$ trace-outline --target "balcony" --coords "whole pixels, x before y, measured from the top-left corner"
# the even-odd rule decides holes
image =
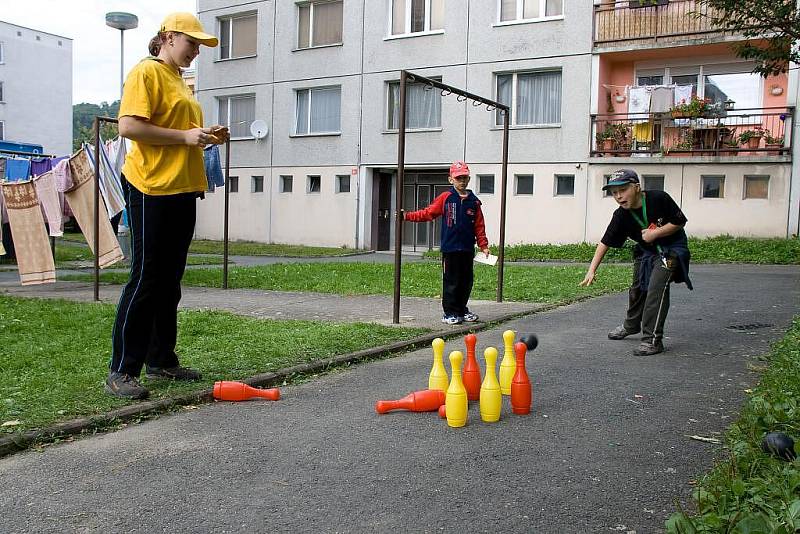
[[[592,148],[590,155],[594,157],[652,157],[673,156],[686,157],[701,156],[726,157],[742,155],[760,157],[787,156],[791,154],[791,128],[794,112],[793,107],[775,107],[732,110],[712,108],[701,114],[682,114],[675,111],[667,113],[608,114],[591,116]]]
[[[705,42],[711,39],[719,42],[726,34],[714,27],[707,18],[695,14],[707,14],[710,9],[694,0],[618,0],[594,6],[594,47],[599,48],[656,47],[695,44],[701,39]]]

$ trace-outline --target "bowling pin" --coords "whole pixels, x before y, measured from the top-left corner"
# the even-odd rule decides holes
[[[525,359],[527,348],[525,342],[517,342],[514,347],[516,358],[516,371],[511,383],[511,403],[513,413],[521,415],[529,414],[531,409],[532,395],[532,387],[525,368]]]
[[[435,411],[445,403],[445,393],[440,390],[424,390],[422,391],[413,392],[402,398],[397,400],[380,400],[376,402],[375,408],[377,413],[383,414],[396,409],[401,409],[416,412],[426,412]]]
[[[466,391],[462,380],[461,367],[463,359],[463,354],[459,351],[454,351],[450,353],[449,358],[451,365],[451,373],[452,379],[447,390],[445,403],[446,409],[446,416],[447,422],[450,427],[461,427],[465,425],[467,421],[468,401]]]
[[[438,412],[439,417],[443,419],[446,419],[446,405],[444,404],[439,407]]]
[[[449,383],[448,376],[443,361],[443,357],[445,344],[444,340],[440,338],[435,338],[432,343],[433,353],[433,364],[429,376],[428,389],[433,390],[440,390],[446,393]]]
[[[469,334],[464,337],[467,353],[466,360],[463,371],[463,380],[469,402],[479,400],[480,396],[481,379],[480,370],[475,353],[477,339],[474,334]]]
[[[262,398],[268,400],[280,400],[280,392],[278,388],[265,389],[255,388],[241,382],[233,381],[218,381],[214,383],[213,392],[213,397],[218,400],[231,401],[242,401],[252,399]]]
[[[514,351],[513,346],[515,334],[514,330],[507,330],[502,334],[504,342],[504,355],[500,366],[499,377],[500,388],[503,395],[510,395],[511,391],[511,382],[515,372],[515,368]]]
[[[487,347],[484,351],[484,356],[486,364],[484,379],[480,391],[480,409],[481,419],[485,422],[494,422],[499,421],[502,404],[502,395],[496,373],[496,365],[498,354],[497,349],[493,347]]]

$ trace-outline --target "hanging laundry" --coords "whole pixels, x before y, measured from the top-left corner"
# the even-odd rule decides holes
[[[674,87],[670,86],[658,86],[653,88],[650,101],[650,113],[667,113],[674,104]]]
[[[52,169],[52,158],[42,158],[38,159],[31,159],[31,175],[34,177],[41,175],[48,171]]]
[[[61,201],[55,185],[55,179],[52,171],[48,171],[33,180],[40,203],[49,228],[49,235],[52,237],[59,237],[63,235],[63,222]]]
[[[121,185],[120,176],[116,173],[112,164],[105,150],[105,145],[100,143],[100,190],[108,210],[108,215],[110,219],[125,209],[125,200],[123,191]],[[82,147],[86,154],[91,171],[94,175],[95,167],[94,147],[85,142]]]
[[[95,253],[94,246],[95,236],[94,229],[95,221],[94,198],[94,174],[86,151],[82,148],[69,159],[70,174],[74,183],[73,187],[65,192],[66,199],[91,250]],[[123,255],[108,218],[102,215],[99,219],[99,250],[97,254],[100,268],[104,268],[123,260]],[[101,196],[99,205],[100,213],[106,214],[108,211]]]
[[[650,103],[650,93],[646,87],[634,87],[630,89],[628,112],[635,119],[638,114],[639,118],[646,118],[649,113]]]
[[[7,206],[10,224],[14,239],[14,243],[20,280],[22,285],[30,285],[55,282],[55,267],[52,253],[35,187],[31,181],[15,183],[6,182],[1,189]]]
[[[5,177],[7,182],[16,182],[28,180],[30,178],[31,162],[28,158],[7,158],[6,160]]]
[[[692,96],[693,85],[684,85],[682,86],[676,86],[674,90],[674,97],[673,104],[675,105],[683,103],[690,103]]]
[[[207,191],[212,193],[215,189],[215,187],[221,187],[225,185],[224,177],[221,165],[219,150],[218,145],[210,145],[203,150],[205,171],[207,178]]]

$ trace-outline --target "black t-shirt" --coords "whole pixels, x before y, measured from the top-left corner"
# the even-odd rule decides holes
[[[658,239],[654,244],[648,244],[643,241],[641,235],[642,226],[631,214],[632,210],[640,220],[644,222],[643,209],[630,210],[620,207],[614,212],[601,242],[609,247],[618,248],[622,247],[628,237],[644,248],[655,252],[655,244],[666,246],[681,242],[686,243],[686,235],[683,228],[668,236]],[[671,223],[680,226],[685,226],[687,219],[670,195],[662,191],[646,191],[643,198],[647,211],[647,225],[654,223],[658,227]]]

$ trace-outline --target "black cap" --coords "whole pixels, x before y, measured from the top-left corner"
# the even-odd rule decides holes
[[[630,169],[620,169],[610,175],[608,183],[601,189],[604,191],[613,186],[620,186],[628,184],[639,184],[639,178],[637,173]]]

